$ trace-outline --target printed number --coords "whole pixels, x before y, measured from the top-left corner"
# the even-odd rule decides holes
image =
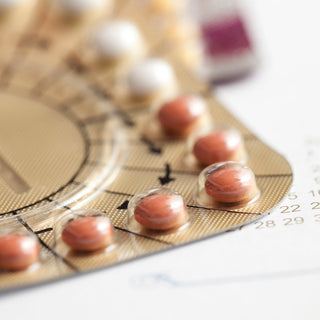
[[[318,214],[314,216],[315,220],[315,222],[319,222],[320,224],[320,214]]]
[[[272,228],[276,226],[275,222],[273,220],[269,220],[264,222],[258,221],[260,222],[255,222],[255,225],[257,225],[256,228],[257,229]]]
[[[298,212],[302,211],[300,209],[300,205],[296,204],[295,205],[287,206],[282,206],[280,207],[281,211],[281,213],[287,213]]]
[[[294,218],[287,218],[283,219],[284,225],[288,226],[290,225],[299,224],[303,224],[304,222],[304,218],[302,217],[296,217]]]
[[[320,190],[313,190],[309,191],[309,194],[310,192],[313,197],[320,195]]]
[[[294,200],[298,198],[298,195],[296,193],[292,192],[287,194],[289,195],[287,196],[289,200]]]
[[[320,202],[313,202],[311,203],[312,209],[316,210],[314,209],[320,209]]]

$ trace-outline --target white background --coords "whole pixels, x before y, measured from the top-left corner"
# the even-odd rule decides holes
[[[320,319],[320,311],[318,290],[320,285],[320,224],[312,223],[308,209],[302,206],[306,224],[289,228],[281,226],[271,229],[257,230],[255,224],[238,231],[232,232],[188,246],[103,271],[16,293],[0,296],[0,319],[178,319]],[[316,0],[267,0],[244,0],[243,4],[260,57],[260,66],[254,75],[240,82],[219,87],[217,93],[229,108],[260,137],[289,158],[294,167],[296,176],[295,187],[300,196],[302,205],[308,200],[303,198],[308,190],[313,187],[313,182],[306,176],[309,171],[303,167],[306,138],[320,139],[319,122],[319,93],[320,50],[319,39],[320,23],[319,14],[320,6]],[[273,219],[278,225],[281,220],[279,213],[275,212],[266,219]],[[153,274],[166,275],[160,279]]]

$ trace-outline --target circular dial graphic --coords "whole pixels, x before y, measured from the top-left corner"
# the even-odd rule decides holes
[[[2,84],[0,93],[0,220],[10,219],[18,214],[41,214],[48,213],[57,208],[79,205],[95,196],[100,189],[114,178],[120,164],[122,141],[123,137],[114,118],[112,104],[108,101],[101,101],[79,81],[66,74],[60,73],[45,75],[41,69],[28,66],[12,66],[10,75]]]

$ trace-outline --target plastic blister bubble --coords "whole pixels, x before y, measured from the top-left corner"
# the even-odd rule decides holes
[[[210,118],[206,102],[200,95],[189,93],[182,93],[160,104],[154,105],[150,112],[150,116],[145,125],[145,134],[152,139],[158,140],[185,139],[189,134],[205,125],[209,122]]]
[[[145,105],[156,101],[160,102],[168,99],[176,95],[178,91],[178,85],[174,71],[171,65],[164,59],[154,57],[152,58],[147,58],[140,61],[131,68],[125,80],[128,98],[133,101]]]
[[[82,210],[78,210],[64,215],[64,216],[57,220],[55,227],[55,245],[57,252],[64,256],[71,255],[95,253],[103,253],[108,252],[115,248],[116,242],[113,227],[110,220],[103,212],[91,209],[84,209]]]
[[[212,124],[209,126],[205,127],[191,135],[190,136],[187,142],[187,154],[185,160],[185,164],[190,167],[204,167],[215,163],[227,161],[234,161],[244,163],[247,161],[247,154],[242,136],[235,128],[227,125],[216,124]]]
[[[167,188],[162,187],[145,191],[134,196],[130,201],[128,207],[128,212],[127,227],[132,231],[143,234],[165,234],[179,231],[185,228],[190,224],[191,218],[187,211],[187,208],[183,198],[179,193]]]
[[[236,162],[228,161],[230,162],[222,162],[214,164],[204,169],[200,174],[198,179],[197,188],[195,195],[195,199],[200,205],[212,208],[233,207],[243,207],[252,203],[258,199],[260,195],[260,192],[256,184],[255,176],[251,169],[243,164]]]
[[[100,66],[104,66],[110,68],[115,67],[122,68],[127,67],[142,57],[146,54],[146,45],[140,32],[140,31],[136,25],[130,21],[122,19],[113,19],[115,20],[105,21],[97,25],[91,33],[85,44],[86,48],[85,49],[91,53],[91,58],[100,64]]]
[[[39,242],[36,235],[20,227],[21,228],[3,228],[0,232],[0,272],[21,271],[31,271],[37,269],[41,261]]]

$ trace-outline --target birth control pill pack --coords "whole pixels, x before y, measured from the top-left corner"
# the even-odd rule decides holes
[[[162,251],[171,249],[234,229],[261,218],[281,202],[290,188],[293,177],[292,170],[286,159],[269,147],[231,114],[215,97],[210,84],[198,78],[196,73],[202,53],[197,26],[182,15],[179,6],[171,1],[144,0],[98,1],[24,1],[9,8],[1,8],[0,108],[0,291],[34,285],[113,266]],[[208,143],[200,139],[209,135],[221,137],[220,132],[233,136],[225,159],[221,155],[224,151],[218,146],[218,157],[209,158]],[[246,170],[248,185],[242,183],[234,190],[225,184],[235,177],[229,170]],[[218,181],[214,174],[224,171],[228,174]],[[238,149],[230,156],[232,142]],[[20,249],[25,245],[29,251]],[[189,117],[184,118],[189,109]]]

